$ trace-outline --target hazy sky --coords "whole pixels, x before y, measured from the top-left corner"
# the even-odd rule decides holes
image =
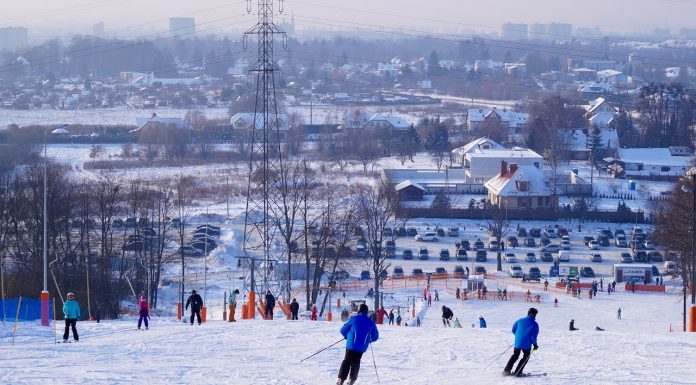
[[[308,0],[302,1],[288,0],[283,2],[286,15],[294,14],[300,29],[327,29],[329,24],[341,23],[344,28],[354,28],[360,23],[364,28],[373,29],[379,26],[410,28],[430,28],[436,30],[461,30],[498,31],[503,22],[548,22],[553,21],[571,23],[575,26],[599,26],[605,31],[651,31],[656,27],[676,29],[684,27],[696,27],[696,0],[433,0]],[[195,16],[199,31],[218,33],[224,30],[234,31],[253,24],[254,16],[245,14],[246,2],[238,0],[198,0],[194,1],[162,0],[5,0],[0,15],[0,26],[26,26],[34,36],[55,32],[68,33],[89,33],[93,23],[104,20],[106,30],[124,35],[166,30],[167,18],[173,16]],[[256,8],[256,0],[252,0],[252,9]]]

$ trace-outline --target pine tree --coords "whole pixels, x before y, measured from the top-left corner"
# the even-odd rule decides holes
[[[449,198],[445,193],[444,191],[439,191],[436,195],[432,203],[431,202],[431,207],[432,209],[436,209],[447,210],[451,208],[451,203]]]

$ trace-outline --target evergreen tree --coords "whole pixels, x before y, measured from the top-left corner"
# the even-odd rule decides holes
[[[431,208],[434,209],[441,209],[446,210],[451,208],[451,202],[449,198],[445,193],[444,191],[439,191],[436,195],[432,203],[431,204]]]

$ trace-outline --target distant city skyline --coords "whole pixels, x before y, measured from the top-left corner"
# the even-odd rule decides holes
[[[657,28],[667,28],[675,32],[682,28],[696,28],[693,16],[696,12],[696,1],[674,0],[586,0],[582,2],[574,0],[488,0],[477,5],[459,0],[437,0],[429,2],[410,0],[354,0],[350,2],[333,0],[284,1],[285,15],[277,18],[295,16],[298,30],[325,30],[339,27],[345,30],[366,30],[377,29],[381,26],[434,31],[470,31],[500,33],[503,23],[569,23],[575,28],[599,26],[604,32],[649,32]],[[124,36],[168,30],[170,17],[194,17],[200,34],[229,32],[243,29],[253,24],[256,17],[246,14],[245,1],[231,2],[227,0],[199,0],[194,3],[168,0],[148,0],[145,6],[137,0],[114,0],[109,2],[93,0],[25,0],[4,5],[0,23],[0,27],[21,26],[29,28],[30,39],[55,34],[90,33],[95,23],[103,22],[106,35],[114,33]],[[256,0],[252,0],[252,11],[256,10]],[[278,8],[278,2],[274,0],[274,7]]]

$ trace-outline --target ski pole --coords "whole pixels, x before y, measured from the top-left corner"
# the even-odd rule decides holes
[[[342,338],[334,343],[324,348],[323,348],[316,352],[306,357],[299,362],[302,362],[324,351],[334,346],[344,340],[346,338]]]
[[[373,363],[378,383],[381,383],[379,379],[378,373],[376,365],[376,361],[374,356],[374,352],[372,346],[372,344],[370,344],[370,348],[373,360]]]
[[[503,352],[492,360],[489,364],[484,367],[487,368],[491,365],[506,353],[514,344],[512,344],[506,348]]]

